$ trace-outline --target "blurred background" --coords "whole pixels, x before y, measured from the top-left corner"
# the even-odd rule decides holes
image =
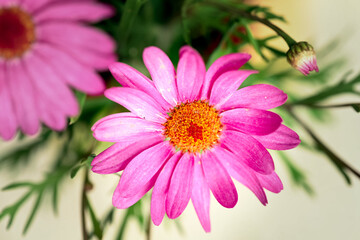
[[[269,204],[264,208],[249,190],[237,183],[239,202],[234,209],[224,209],[212,196],[210,210],[212,230],[208,235],[204,232],[190,203],[184,213],[176,220],[165,220],[159,227],[151,226],[151,239],[302,239],[347,239],[352,240],[360,239],[360,181],[352,176],[353,184],[349,187],[342,177],[324,155],[298,148],[287,152],[294,164],[303,170],[315,193],[310,195],[295,186],[283,162],[275,152],[271,152],[275,162],[277,172],[284,184],[284,190],[279,194],[268,193]],[[352,70],[351,76],[359,73],[360,67],[360,13],[360,2],[356,0],[337,1],[333,0],[306,0],[300,1],[290,0],[275,0],[271,1],[251,1],[269,7],[273,12],[285,17],[287,23],[273,20],[277,24],[298,41],[303,40],[309,41],[317,51],[336,38],[340,42],[323,61],[318,61],[320,72],[325,62],[335,58],[342,58],[346,60],[342,67],[327,79],[329,83],[335,82],[348,71]],[[6,231],[6,221],[0,221],[0,239],[8,240],[27,239],[81,239],[80,212],[82,177],[78,176],[73,179],[68,178],[63,182],[59,197],[59,208],[57,216],[54,216],[49,199],[45,198],[40,210],[27,234],[23,237],[22,230],[32,206],[32,202],[27,203],[18,214],[11,228]],[[327,121],[323,123],[315,120],[300,108],[300,115],[335,152],[340,154],[353,168],[360,169],[360,116],[349,108],[330,109]],[[19,168],[16,173],[0,170],[0,189],[13,181],[29,180],[40,180],[51,164],[45,160],[57,151],[56,141],[52,141],[48,148],[36,152],[30,165],[25,168]],[[89,173],[94,187],[88,194],[96,211],[101,216],[107,212],[111,206],[111,198],[118,180],[116,175],[100,175]],[[135,219],[130,219],[123,239],[145,239],[145,234]],[[124,215],[124,210],[116,210],[114,214],[114,222],[108,227],[103,239],[114,239]],[[11,204],[23,194],[22,189],[13,191],[0,192],[0,210]],[[344,96],[335,100],[330,99],[327,103],[357,101],[354,97]],[[270,31],[262,26],[252,25],[258,35],[267,35]],[[2,152],[16,145],[16,141],[8,143],[0,142]],[[301,91],[311,94],[314,90],[311,85],[301,86]],[[272,44],[286,51],[282,38]],[[252,63],[256,65],[266,64],[256,56]],[[301,138],[307,138],[306,133],[296,128]],[[142,204],[145,210],[149,208],[149,203]],[[288,67],[285,60],[279,64]]]

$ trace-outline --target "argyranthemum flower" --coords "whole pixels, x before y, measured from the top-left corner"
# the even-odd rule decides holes
[[[285,93],[273,86],[262,84],[245,87],[237,90],[243,81],[256,71],[238,69],[250,59],[250,55],[241,53],[230,54],[220,58],[206,71],[204,63],[200,55],[192,47],[185,46],[180,51],[180,59],[176,70],[166,54],[156,47],[146,48],[143,54],[145,64],[150,73],[152,80],[126,64],[116,63],[110,65],[110,70],[122,87],[115,87],[105,91],[105,96],[127,108],[130,112],[114,114],[99,120],[92,128],[94,136],[99,141],[116,142],[92,161],[92,171],[101,174],[110,174],[124,170],[113,196],[113,205],[118,208],[126,208],[134,204],[153,187],[151,202],[151,217],[155,225],[161,224],[165,212],[170,219],[176,218],[182,213],[191,199],[204,230],[210,232],[209,204],[211,191],[218,202],[226,208],[233,208],[237,202],[238,196],[232,178],[247,186],[265,206],[267,200],[264,189],[277,193],[283,189],[281,181],[275,172],[272,158],[266,148],[280,150],[295,148],[300,142],[298,135],[282,123],[282,119],[276,114],[267,110],[283,104],[288,97]]]
[[[49,0],[0,0],[0,137],[6,140],[12,139],[19,127],[25,134],[31,135],[39,132],[40,122],[55,130],[63,130],[67,124],[66,117],[76,115],[78,111],[78,103],[70,87],[91,94],[101,94],[105,88],[103,81],[95,71],[106,69],[108,64],[115,61],[115,43],[109,36],[96,28],[85,25],[86,22],[93,23],[113,15],[113,8],[95,1]]]

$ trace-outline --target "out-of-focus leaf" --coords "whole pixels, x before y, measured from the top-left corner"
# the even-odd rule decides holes
[[[27,221],[23,231],[23,235],[24,233],[25,235],[28,230],[36,214],[37,213],[42,199],[43,191],[40,191],[37,198],[30,215]]]
[[[251,30],[250,29],[249,24],[248,26],[248,21],[244,19],[241,19],[241,22],[244,27],[245,27],[247,34],[248,39],[250,44],[254,47],[255,51],[266,61],[269,61],[267,57],[263,54],[259,46],[258,40],[254,38],[254,37]]]
[[[33,187],[34,185],[33,183],[27,182],[20,182],[16,183],[10,184],[6,186],[2,189],[3,191],[10,190],[15,188],[28,187]]]
[[[100,225],[98,218],[97,218],[93,209],[90,203],[88,198],[86,197],[85,196],[86,201],[86,205],[90,214],[91,222],[92,222],[93,230],[94,234],[100,239],[102,239],[103,233],[103,231]]]
[[[278,153],[281,158],[285,164],[287,168],[291,178],[294,184],[300,187],[304,190],[310,195],[312,195],[315,193],[314,192],[312,188],[309,184],[304,173],[295,165],[285,153],[279,151]]]
[[[82,159],[80,163],[74,167],[72,169],[70,172],[70,177],[73,178],[75,177],[79,170],[83,167],[87,167],[89,170],[91,167],[91,163],[95,157],[97,155],[92,154],[86,158]]]
[[[353,104],[352,107],[355,111],[359,113],[360,111],[360,104]]]

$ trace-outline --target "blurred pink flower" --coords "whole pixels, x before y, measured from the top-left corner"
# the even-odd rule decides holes
[[[26,134],[32,135],[38,132],[40,127],[40,121],[55,130],[63,130],[67,124],[67,117],[76,115],[79,110],[77,101],[70,87],[74,88],[89,94],[100,94],[106,89],[102,79],[95,70],[105,70],[108,64],[115,61],[115,43],[108,35],[98,29],[88,26],[84,22],[93,23],[113,15],[113,9],[109,6],[92,1],[52,0],[0,0],[0,137],[6,140],[13,138],[18,128]]]
[[[161,224],[165,212],[170,219],[177,218],[184,210],[191,199],[204,230],[210,231],[209,205],[210,199],[210,190],[221,205],[227,208],[235,207],[238,199],[237,191],[232,180],[234,178],[254,192],[262,204],[266,205],[267,199],[263,188],[276,193],[281,192],[283,185],[274,170],[274,163],[267,149],[284,150],[296,147],[300,141],[298,135],[283,124],[280,116],[267,110],[281,105],[287,100],[287,95],[275,87],[264,84],[260,84],[237,89],[248,76],[256,71],[238,69],[250,59],[250,55],[241,53],[230,54],[217,59],[207,71],[199,53],[190,47],[186,46],[180,50],[180,58],[176,73],[172,63],[165,53],[155,47],[146,48],[143,54],[144,61],[153,81],[126,64],[116,63],[110,65],[110,70],[122,87],[115,87],[105,91],[105,97],[122,105],[131,111],[110,115],[98,121],[92,128],[94,136],[98,141],[117,142],[98,155],[92,162],[92,171],[101,174],[111,174],[124,170],[113,196],[113,205],[118,208],[126,208],[134,204],[153,187],[151,202],[151,217],[155,225]]]

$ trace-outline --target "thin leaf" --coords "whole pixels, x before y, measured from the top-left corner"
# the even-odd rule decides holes
[[[27,182],[19,182],[17,183],[13,183],[4,187],[2,190],[5,191],[17,188],[26,187],[33,187],[34,185],[33,183]]]
[[[23,231],[23,234],[27,234],[26,233],[30,226],[39,208],[42,198],[43,192],[40,192],[38,195],[37,199],[32,210],[31,214],[30,214]]]
[[[90,203],[88,198],[86,197],[85,196],[86,201],[86,205],[89,211],[92,224],[94,233],[99,239],[102,239],[103,234],[103,230],[101,229],[99,221],[96,216],[94,211]]]

